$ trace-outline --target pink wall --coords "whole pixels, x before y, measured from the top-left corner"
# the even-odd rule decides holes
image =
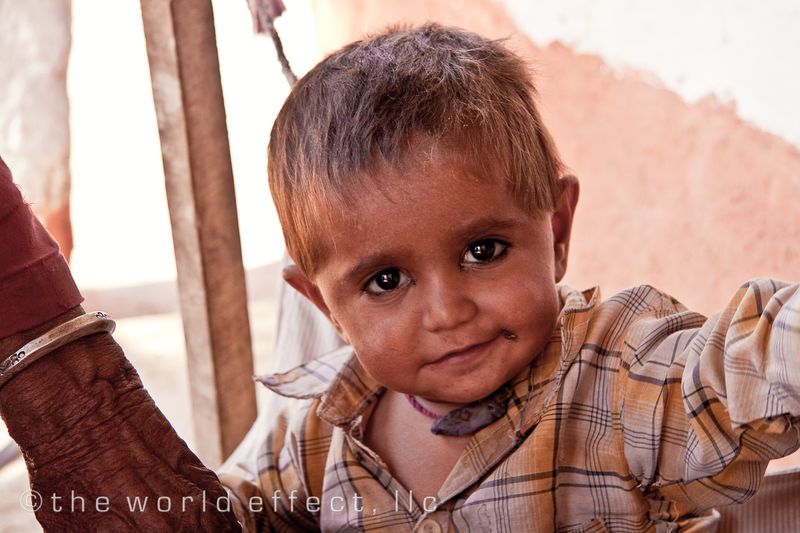
[[[499,4],[474,0],[455,2],[339,0],[314,0],[319,46],[327,52],[368,32],[396,22],[418,23],[429,20],[465,27],[492,37],[511,36],[511,46],[532,62],[541,96],[540,107],[565,161],[582,182],[582,193],[575,225],[567,283],[581,289],[598,283],[606,296],[632,284],[649,283],[669,292],[692,308],[708,313],[720,308],[744,280],[755,275],[800,280],[800,150],[780,138],[759,130],[738,118],[734,105],[721,105],[711,98],[693,105],[636,73],[616,76],[599,57],[578,54],[559,44],[540,49],[521,33]]]

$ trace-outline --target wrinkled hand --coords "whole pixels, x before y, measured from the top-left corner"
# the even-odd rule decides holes
[[[39,495],[37,518],[46,531],[236,531],[240,529],[231,512],[226,512],[227,497],[215,474],[206,468],[177,435],[144,388],[136,372],[111,336],[103,333],[81,339],[50,353],[11,379],[0,391],[0,414],[6,422],[10,434],[23,451],[30,475],[31,487]],[[34,329],[0,340],[0,354],[6,354],[59,323],[83,313],[78,307]],[[130,510],[137,497],[144,510]]]

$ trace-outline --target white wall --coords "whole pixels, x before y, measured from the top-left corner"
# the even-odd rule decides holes
[[[599,55],[613,68],[621,72],[632,69],[648,73],[689,102],[711,95],[722,101],[735,103],[739,116],[763,130],[773,133],[800,148],[800,3],[796,0],[703,0],[675,0],[667,2],[630,0],[503,0],[509,12],[533,41],[542,46],[557,40],[580,52]]]

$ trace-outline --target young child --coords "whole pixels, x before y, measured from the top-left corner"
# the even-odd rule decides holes
[[[662,531],[714,525],[714,507],[744,501],[757,490],[768,461],[797,449],[800,388],[800,292],[797,285],[759,279],[742,285],[723,312],[707,320],[650,286],[639,286],[602,301],[598,288],[582,293],[557,284],[565,273],[579,183],[566,173],[533,101],[534,89],[523,61],[500,43],[458,29],[429,25],[413,29],[394,29],[352,44],[328,57],[297,83],[276,120],[269,149],[269,182],[289,251],[297,266],[286,270],[285,279],[328,317],[348,346],[286,373],[260,378],[274,392],[294,399],[260,444],[240,450],[220,478],[230,491],[237,516],[250,529],[424,531]]]

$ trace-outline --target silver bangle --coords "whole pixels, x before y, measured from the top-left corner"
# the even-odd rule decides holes
[[[103,332],[113,333],[116,324],[108,315],[102,312],[86,313],[59,325],[27,343],[0,363],[0,389],[17,374],[25,368],[43,356],[67,344],[83,337]]]

